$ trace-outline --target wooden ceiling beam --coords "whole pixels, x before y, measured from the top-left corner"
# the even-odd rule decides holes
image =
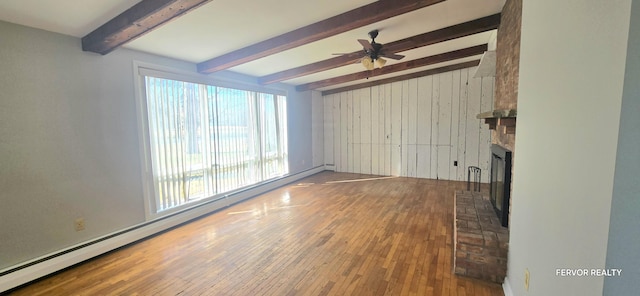
[[[496,14],[459,24],[429,32],[388,43],[384,45],[385,51],[394,53],[401,52],[446,41],[471,35],[499,28],[501,14]],[[332,69],[350,64],[362,57],[362,49],[351,54],[336,57],[306,65],[263,76],[258,78],[259,84],[269,84],[308,75],[315,73]]]
[[[323,96],[352,90],[365,88],[385,84],[426,76],[458,70],[477,66],[481,60],[475,60],[473,61],[465,62],[447,66],[412,73],[368,82],[324,91],[322,93]]]
[[[379,0],[372,3],[315,23],[228,53],[197,64],[198,72],[206,74],[226,69],[277,53],[326,38],[341,33],[422,8],[441,2],[446,0]]]
[[[453,51],[404,62],[391,65],[369,71],[364,71],[313,82],[296,86],[296,91],[303,91],[312,90],[329,86],[353,81],[392,73],[430,65],[454,60],[482,54],[487,50],[487,44],[484,44]]]
[[[363,50],[335,57],[317,62],[294,68],[260,77],[257,79],[258,83],[265,85],[308,75],[352,64],[363,57]]]
[[[98,53],[104,55],[125,44],[186,13],[212,0],[143,0],[112,19],[82,38],[82,50]]]

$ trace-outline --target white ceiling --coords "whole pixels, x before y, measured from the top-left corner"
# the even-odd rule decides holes
[[[78,1],[68,0],[0,0],[0,19],[5,21],[77,37],[82,37],[114,17],[140,1],[134,0]]]
[[[214,0],[125,45],[129,48],[197,63],[345,12],[375,1],[369,0],[327,0],[323,1],[277,0]],[[368,39],[367,33],[373,29],[381,29],[376,41],[383,44],[500,12],[505,0],[447,0],[435,5],[369,25],[235,67],[228,70],[255,76],[261,76],[333,57],[331,53],[347,53],[362,49],[355,39]],[[0,5],[0,19],[10,22],[73,36],[82,37],[139,1],[129,0],[78,1],[70,0],[1,0]],[[401,62],[476,45],[487,43],[492,32],[486,32],[400,53],[406,56]],[[284,82],[296,85],[347,74],[363,71],[362,65],[355,64],[289,80]],[[444,65],[439,64],[373,78],[371,80],[419,71]],[[361,83],[365,81],[357,81],[340,86]],[[388,59],[388,65],[397,62]]]

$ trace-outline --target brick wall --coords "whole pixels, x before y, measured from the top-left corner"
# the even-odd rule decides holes
[[[502,10],[501,21],[497,34],[495,92],[494,109],[517,109],[518,83],[520,46],[522,0],[507,0]],[[515,135],[511,134],[509,135],[499,132],[494,131],[492,136],[494,144],[499,144],[513,151],[515,143]]]

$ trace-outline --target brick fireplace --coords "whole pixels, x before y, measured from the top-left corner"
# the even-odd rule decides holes
[[[518,178],[511,173],[515,164],[512,160],[515,155],[515,144],[518,86],[522,0],[507,0],[501,13],[501,23],[498,29],[496,47],[495,88],[494,110],[477,116],[492,129],[492,157],[496,150],[504,162],[503,170],[499,172],[497,168],[492,170],[491,174],[497,177],[489,192],[470,192],[460,191],[455,193],[454,228],[454,270],[456,274],[499,283],[503,282],[506,273],[509,233],[510,205],[515,201],[510,196],[512,178]],[[490,196],[495,193],[502,194],[502,199],[497,199],[492,202]],[[510,158],[510,167],[506,165],[506,158]]]
[[[511,151],[499,145],[495,144],[491,146],[491,163],[490,186],[490,190],[489,199],[499,219],[501,225],[504,227],[508,227],[509,218],[511,183],[512,154]]]
[[[501,16],[501,23],[498,30],[496,52],[496,65],[494,113],[498,113],[497,110],[502,110],[497,121],[506,123],[504,126],[498,125],[492,131],[492,144],[497,145],[510,152],[512,160],[515,156],[515,142],[517,107],[519,62],[520,58],[520,47],[522,0],[507,0],[503,8]],[[516,164],[512,161],[511,172]],[[518,177],[510,174],[511,180]],[[508,202],[513,203],[512,198]],[[511,184],[509,184],[509,193],[510,189]]]

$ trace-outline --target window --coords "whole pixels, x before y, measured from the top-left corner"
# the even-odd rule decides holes
[[[143,75],[146,104],[146,132],[148,136],[148,158],[151,163],[153,200],[150,204],[153,212],[158,213],[283,175],[288,173],[286,131],[286,97],[282,95],[174,80]]]

